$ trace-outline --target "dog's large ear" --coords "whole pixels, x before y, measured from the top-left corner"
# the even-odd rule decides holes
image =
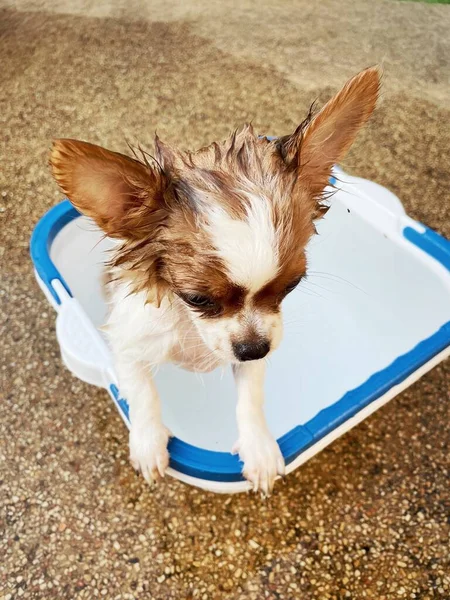
[[[376,66],[363,71],[347,82],[340,92],[333,97],[322,109],[317,115],[297,128],[293,134],[280,139],[280,150],[286,164],[297,169],[299,182],[305,184],[314,198],[319,198],[328,182],[332,166],[342,159],[355,139],[358,132],[368,119],[375,108],[380,86],[380,71]]]
[[[163,197],[165,183],[163,174],[157,167],[86,142],[67,139],[59,139],[54,142],[50,158],[50,162],[54,176],[62,190],[80,212],[92,218],[109,236],[125,239],[139,239],[148,233],[149,227],[159,222],[164,217],[166,210]]]

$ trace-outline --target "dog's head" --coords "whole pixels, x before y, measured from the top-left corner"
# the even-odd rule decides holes
[[[145,155],[132,158],[80,141],[60,140],[55,142],[51,157],[54,176],[64,192],[81,212],[94,219],[107,235],[121,240],[113,261],[134,291],[145,291],[148,301],[157,303],[167,296],[184,307],[207,346],[222,359],[236,361],[260,359],[279,344],[282,333],[280,308],[283,298],[298,285],[307,270],[305,248],[314,231],[314,221],[326,210],[323,201],[332,166],[342,158],[375,107],[379,86],[379,71],[374,67],[357,75],[315,116],[310,115],[292,134],[272,141],[256,136],[251,126],[247,125],[224,142],[213,144],[196,152],[182,152],[170,148],[156,139],[156,159]]]

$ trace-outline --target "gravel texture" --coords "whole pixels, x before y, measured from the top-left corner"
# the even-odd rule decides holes
[[[201,492],[169,479],[151,490],[131,468],[127,458],[127,432],[106,393],[75,380],[61,365],[55,338],[54,315],[34,281],[27,249],[33,224],[60,196],[45,166],[52,137],[79,137],[125,152],[127,139],[150,145],[154,130],[174,144],[192,148],[223,136],[232,128],[250,118],[261,133],[285,133],[301,120],[313,98],[326,99],[346,78],[371,63],[385,64],[384,95],[378,111],[343,165],[351,172],[373,179],[397,192],[411,215],[450,237],[449,169],[449,7],[417,3],[325,0],[319,3],[302,0],[225,3],[217,1],[153,2],[28,1],[0,2],[0,391],[3,410],[0,426],[1,537],[0,542],[0,598],[85,599],[302,599],[450,599],[449,362],[440,365],[411,388],[276,486],[275,494],[265,502],[253,494],[228,497]]]

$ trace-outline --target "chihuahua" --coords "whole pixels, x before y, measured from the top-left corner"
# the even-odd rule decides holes
[[[285,465],[278,444],[269,431],[263,412],[265,359],[280,344],[283,329],[281,311],[282,299],[298,285],[307,272],[306,245],[315,231],[314,221],[326,212],[326,189],[333,165],[341,160],[375,107],[380,85],[379,68],[368,68],[353,78],[314,116],[311,112],[292,134],[272,140],[258,136],[248,124],[225,140],[192,152],[175,150],[156,137],[154,158],[144,152],[131,158],[82,141],[63,139],[54,142],[50,160],[56,182],[78,210],[94,220],[107,236],[118,240],[108,268],[107,286],[110,309],[106,330],[113,351],[121,392],[127,398],[130,409],[130,458],[134,467],[151,483],[163,476],[169,463],[168,444],[170,433],[161,420],[160,400],[152,378],[152,366],[171,361],[189,370],[204,372],[231,363],[237,387],[237,420],[239,437],[232,451],[238,452],[243,463],[243,474],[255,489],[269,495],[277,476],[284,475]]]

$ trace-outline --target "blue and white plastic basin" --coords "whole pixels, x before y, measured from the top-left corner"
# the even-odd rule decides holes
[[[450,242],[407,216],[398,198],[377,184],[350,176],[336,169],[338,191],[325,218],[318,223],[318,235],[309,244],[309,277],[284,301],[285,336],[280,348],[270,357],[265,388],[266,398],[265,410],[270,429],[279,442],[289,473],[383,405],[450,354]],[[31,240],[31,253],[38,282],[57,312],[56,331],[64,363],[81,380],[107,389],[125,422],[129,426],[127,401],[121,397],[110,349],[98,328],[105,322],[106,310],[101,285],[102,268],[113,242],[104,238],[92,222],[81,216],[66,199],[50,210],[37,224]],[[171,365],[162,365],[155,377],[162,401],[164,422],[174,434],[169,447],[171,458],[168,473],[183,481],[211,491],[231,493],[250,489],[241,474],[242,463],[229,452],[237,437],[235,414],[236,393],[230,368],[202,375],[191,373]]]

